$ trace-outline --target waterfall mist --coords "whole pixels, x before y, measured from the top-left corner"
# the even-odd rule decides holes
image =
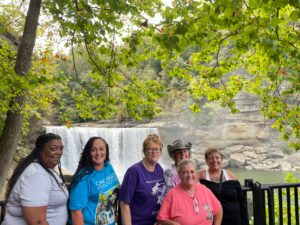
[[[158,134],[158,128],[107,128],[85,127],[76,127],[68,128],[64,126],[47,126],[45,131],[60,135],[64,146],[64,151],[61,159],[62,167],[74,173],[77,167],[81,153],[88,139],[94,136],[99,136],[105,139],[109,146],[110,156],[110,160],[117,174],[121,179],[129,166],[139,161],[143,158],[142,147],[144,139],[150,134],[154,133]]]

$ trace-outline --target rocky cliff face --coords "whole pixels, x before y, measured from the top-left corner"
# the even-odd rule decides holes
[[[226,166],[260,170],[300,170],[300,163],[296,163],[293,156],[286,156],[295,152],[288,147],[287,143],[278,139],[279,133],[275,130],[271,128],[272,121],[266,121],[259,111],[259,104],[257,99],[249,94],[242,93],[236,97],[236,101],[237,107],[241,112],[233,114],[227,110],[216,106],[212,107],[204,108],[203,112],[196,114],[192,114],[187,112],[185,117],[179,116],[163,121],[140,125],[141,126],[158,127],[163,140],[167,144],[171,143],[176,139],[181,138],[193,143],[192,151],[193,153],[193,158],[198,159],[203,165],[205,164],[204,155],[204,151],[209,147],[219,147],[226,156],[225,163]]]

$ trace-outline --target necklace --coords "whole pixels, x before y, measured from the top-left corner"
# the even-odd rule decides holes
[[[218,172],[217,171],[216,175],[211,175],[210,171],[209,173],[209,176],[211,181],[218,183],[219,183],[223,180],[223,176],[222,169],[220,173]]]

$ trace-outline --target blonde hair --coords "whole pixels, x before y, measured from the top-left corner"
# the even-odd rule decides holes
[[[143,151],[144,153],[146,149],[149,144],[152,143],[152,142],[157,144],[160,145],[161,151],[163,147],[163,146],[162,142],[158,134],[149,134],[146,138],[143,143]]]

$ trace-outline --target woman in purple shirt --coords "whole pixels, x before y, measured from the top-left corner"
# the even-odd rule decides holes
[[[151,134],[143,141],[143,147],[144,159],[130,167],[125,174],[123,182],[121,186],[119,197],[121,210],[122,221],[123,225],[153,225],[156,221],[156,216],[159,210],[165,195],[166,187],[163,174],[163,170],[158,161],[161,155],[163,145],[158,135],[156,134]]]

